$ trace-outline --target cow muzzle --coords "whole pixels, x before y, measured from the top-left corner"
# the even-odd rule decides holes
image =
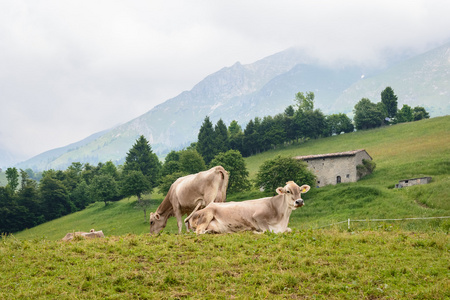
[[[303,199],[297,199],[295,202],[295,207],[300,207],[304,206],[304,202]]]

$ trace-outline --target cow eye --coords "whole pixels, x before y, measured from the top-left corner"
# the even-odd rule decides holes
[[[290,193],[289,189],[288,191],[287,189],[287,193]]]
[[[152,221],[151,220],[150,225],[153,225],[154,223],[154,221]]]

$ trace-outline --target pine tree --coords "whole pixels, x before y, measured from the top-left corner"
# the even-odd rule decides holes
[[[228,132],[227,128],[224,122],[223,122],[221,118],[217,123],[214,129],[215,137],[215,142],[216,152],[215,150],[216,155],[219,153],[223,153],[229,150],[230,146]]]
[[[136,142],[127,154],[123,170],[124,174],[126,174],[133,170],[137,171],[141,171],[144,176],[146,176],[150,183],[152,188],[156,186],[158,182],[160,174],[161,164],[157,156],[153,153],[150,145],[145,137],[142,134],[136,141]]]
[[[386,87],[381,93],[381,102],[383,103],[385,111],[385,117],[387,117],[391,119],[395,117],[397,113],[398,107],[397,97],[394,93],[393,89],[390,87]]]
[[[215,133],[213,127],[213,125],[210,120],[208,116],[206,116],[198,134],[198,141],[196,147],[198,152],[203,158],[207,165],[214,157],[216,153],[215,146]]]

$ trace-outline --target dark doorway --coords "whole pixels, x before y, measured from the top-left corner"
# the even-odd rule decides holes
[[[341,183],[341,176],[337,176],[336,184],[337,182],[337,184]]]

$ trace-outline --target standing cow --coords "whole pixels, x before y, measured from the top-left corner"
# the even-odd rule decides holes
[[[194,213],[188,221],[189,228],[195,229],[197,234],[210,233],[226,233],[242,231],[248,231],[261,232],[270,231],[275,233],[290,232],[291,230],[288,226],[289,218],[293,210],[304,205],[304,201],[301,198],[301,193],[309,192],[310,186],[306,185],[298,186],[294,181],[288,181],[285,187],[280,187],[276,189],[277,195],[273,197],[264,198],[239,202],[215,203],[211,203],[205,208]]]
[[[204,207],[213,202],[224,202],[226,199],[226,194],[229,178],[228,172],[221,166],[216,166],[209,170],[185,176],[177,179],[171,186],[165,198],[154,213],[150,213],[150,233],[158,233],[165,227],[169,217],[176,216],[179,232],[182,233],[182,216],[185,214],[191,214],[199,209]],[[190,215],[186,220],[189,220]]]

